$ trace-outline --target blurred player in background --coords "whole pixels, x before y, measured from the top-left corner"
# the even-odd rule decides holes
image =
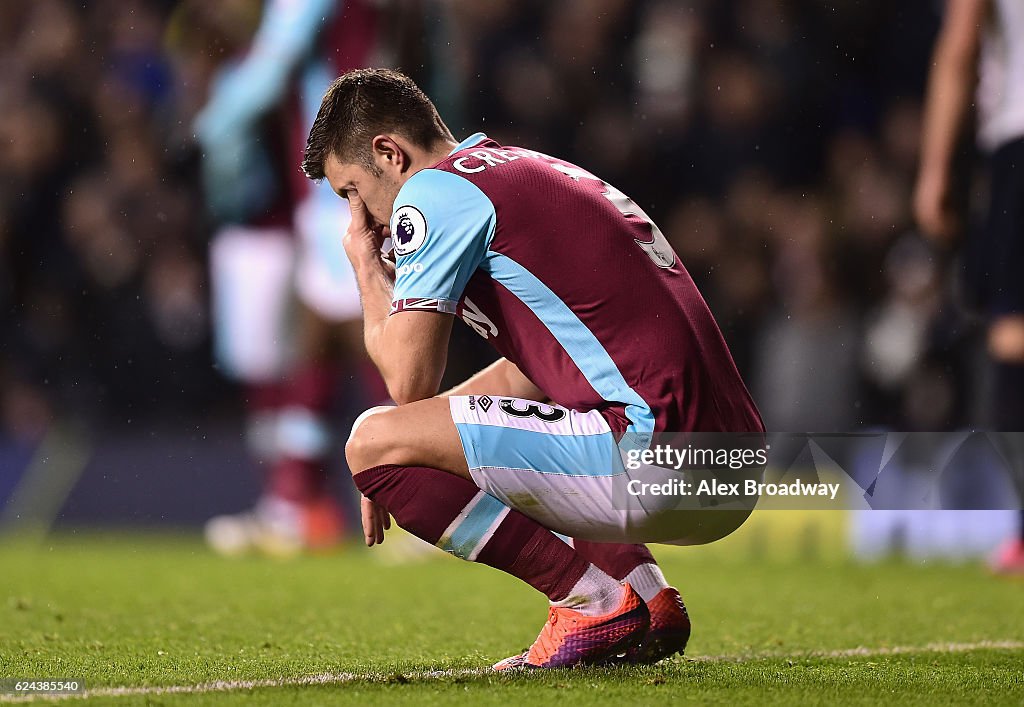
[[[260,24],[248,47],[225,63],[213,80],[208,101],[195,120],[195,132],[203,148],[202,177],[208,208],[221,225],[210,246],[216,353],[223,371],[245,384],[248,409],[248,440],[252,453],[267,469],[263,494],[251,512],[212,518],[206,529],[207,539],[216,550],[232,555],[254,547],[278,554],[337,543],[344,529],[343,514],[327,483],[332,449],[328,415],[337,404],[343,366],[350,382],[346,390],[364,400],[381,400],[386,395],[362,347],[358,291],[340,241],[349,217],[348,207],[325,186],[313,185],[293,166],[327,85],[340,72],[364,65],[377,49],[380,34],[378,6],[363,0],[267,0]],[[371,390],[353,390],[352,382],[369,381]],[[206,11],[227,12],[230,4]]]
[[[915,217],[925,234],[942,243],[949,243],[965,226],[954,206],[955,158],[960,138],[969,118],[971,105],[977,100],[978,144],[991,154],[991,198],[984,235],[968,246],[969,284],[989,317],[987,344],[995,369],[990,424],[998,431],[1024,432],[1024,4],[1019,0],[948,0],[944,22],[935,50],[925,106],[921,160],[914,200]],[[1024,572],[1024,517],[1022,513],[1021,536],[1008,543],[996,556],[998,570]],[[1011,450],[1009,457],[1019,465],[1024,449]],[[1024,497],[1021,468],[1015,474],[1022,501]],[[1020,447],[1020,434],[1006,437],[1006,443]]]
[[[679,513],[676,498],[631,502],[614,490],[627,479],[621,456],[651,447],[656,433],[670,431],[763,433],[763,425],[711,313],[662,232],[630,198],[579,167],[531,150],[503,147],[479,132],[458,144],[426,95],[407,77],[384,69],[348,72],[330,85],[307,141],[303,170],[312,180],[325,181],[350,204],[352,215],[344,246],[356,272],[363,305],[365,344],[399,407],[371,409],[357,420],[345,451],[361,493],[366,543],[379,543],[392,515],[403,528],[455,555],[509,572],[545,594],[551,602],[549,620],[531,649],[494,667],[559,667],[617,659],[649,664],[684,649],[691,628],[678,591],[669,586],[644,542],[706,543],[724,536],[743,523],[751,508]],[[460,317],[505,357],[438,398],[454,315]],[[385,238],[393,238],[395,262],[380,257]],[[676,473],[651,467],[659,481]]]

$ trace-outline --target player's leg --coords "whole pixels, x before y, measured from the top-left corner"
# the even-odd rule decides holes
[[[551,603],[550,619],[529,651],[516,663],[542,667],[557,667],[603,661],[639,643],[649,623],[647,608],[635,592],[601,571],[545,527],[478,488],[470,478],[460,439],[450,413],[448,400],[436,398],[394,408],[379,409],[356,422],[346,450],[357,488],[368,498],[387,510],[404,529],[460,558],[485,564],[512,574],[545,594]]]
[[[339,542],[345,525],[341,508],[328,484],[331,453],[334,447],[329,415],[334,405],[338,388],[338,360],[330,343],[331,325],[311,311],[300,306],[290,338],[298,341],[276,385],[275,406],[262,416],[263,423],[259,436],[270,453],[261,460],[265,472],[260,499],[251,511],[213,518],[207,525],[207,537],[214,547],[229,554],[253,548],[275,555],[290,555],[304,550],[329,547]],[[283,349],[286,338],[278,329],[270,345]],[[249,390],[248,400],[255,401],[268,397],[261,389]],[[282,307],[291,300],[291,291],[285,290],[280,296]]]
[[[645,663],[683,649],[690,626],[677,592],[668,588],[650,553],[641,545],[615,543],[624,540],[646,539],[692,543],[708,542],[728,534],[749,514],[749,510],[690,512],[644,508],[615,493],[624,486],[625,471],[615,439],[600,414],[578,412],[524,400],[461,395],[447,400],[450,416],[445,414],[445,400],[426,401],[368,418],[347,447],[353,469],[363,468],[380,459],[396,464],[422,464],[445,469],[473,480],[479,488],[548,528],[577,537],[583,556],[615,579],[642,579],[652,591],[652,600],[665,605],[660,613],[665,634],[655,634],[643,652],[631,654],[630,659]],[[431,406],[429,414],[413,416],[417,406]]]
[[[679,591],[669,584],[649,549],[644,544],[597,543],[584,540],[570,540],[577,551],[594,564],[619,581],[630,584],[647,605],[651,619],[648,631],[641,643],[621,657],[625,662],[639,664],[655,663],[671,655],[683,653],[691,635],[691,621]]]
[[[356,420],[346,446],[346,456],[351,470],[354,476],[369,468],[382,465],[430,467],[471,480],[455,426],[448,411],[448,401],[444,398],[433,398],[401,406],[382,406],[369,410]]]
[[[1013,449],[1008,458],[1020,501],[1024,504],[1024,459],[1021,455],[1020,437],[1024,434],[1024,315],[1012,315],[998,318],[990,328],[989,349],[994,361],[995,367],[992,407],[992,425],[995,430],[1003,432],[1007,438],[1002,441]],[[1017,537],[1010,539],[999,548],[993,559],[993,567],[997,572],[1014,573],[1024,572],[1024,511],[1021,511]]]
[[[213,295],[214,348],[220,371],[245,385],[246,414],[246,441],[252,456],[261,466],[271,467],[279,457],[278,423],[282,397],[282,379],[287,366],[285,326],[294,260],[294,241],[286,229],[228,226],[214,234],[210,249],[210,273]],[[213,517],[205,527],[207,542],[222,554],[238,554],[262,545],[266,538],[277,536],[283,517],[280,504],[265,495],[251,511]]]
[[[989,247],[986,256],[990,265],[988,285],[993,316],[988,333],[988,349],[995,368],[992,402],[992,425],[996,430],[1020,434],[1024,432],[1024,282],[1020,275],[1024,267],[1024,167],[1020,164],[1024,157],[1024,140],[1018,140],[999,149],[992,159],[992,189],[987,238]],[[997,570],[1007,572],[1024,572],[1024,512],[1022,512],[1019,536],[1000,549],[994,563]],[[1011,462],[1016,466],[1014,475],[1020,499],[1024,503],[1024,471],[1021,459],[1015,455]]]
[[[997,318],[990,327],[989,338],[989,349],[994,361],[995,369],[992,408],[992,424],[994,429],[1005,433],[1008,439],[1002,440],[1014,450],[1008,457],[1020,501],[1024,503],[1024,460],[1021,456],[1020,436],[1024,434],[1024,315],[1010,315]],[[1015,573],[1024,572],[1024,511],[1022,511],[1017,536],[999,548],[993,560],[993,566],[998,572]]]
[[[232,555],[255,548],[275,555],[332,545],[340,539],[345,525],[341,508],[329,487],[330,458],[334,448],[329,416],[336,406],[341,368],[347,365],[380,380],[361,352],[360,308],[354,279],[343,253],[312,253],[309,241],[281,228],[236,227],[223,228],[211,244],[211,276],[214,292],[215,343],[220,369],[246,383],[248,441],[264,472],[262,494],[252,510],[213,518],[206,527],[207,539],[216,550]],[[352,408],[364,407],[369,400],[353,403]]]
[[[330,547],[339,541],[346,527],[341,508],[329,484],[334,438],[330,417],[337,402],[340,378],[340,356],[334,341],[335,324],[301,302],[294,306],[294,327],[295,353],[282,387],[282,396],[276,433],[279,452],[266,477],[264,494],[291,513],[290,534],[294,549]]]
[[[669,586],[655,559],[645,544],[603,543],[592,542],[580,539],[571,539],[572,544],[577,551],[611,576],[622,582],[629,582],[645,601],[649,602],[660,592]]]
[[[339,542],[347,525],[355,529],[358,523],[346,523],[342,509],[330,485],[334,439],[331,416],[339,410],[342,374],[353,372],[379,380],[379,374],[365,365],[367,359],[362,343],[361,311],[355,278],[337,235],[350,217],[346,204],[321,184],[305,195],[294,211],[296,258],[291,296],[293,314],[290,335],[293,353],[286,372],[276,434],[279,454],[268,470],[263,498],[271,499],[279,517],[278,545],[290,544],[292,550],[329,547]],[[357,410],[381,399],[358,400],[348,407]]]
[[[452,399],[450,403],[474,480],[482,487],[545,524],[577,537],[568,541],[586,558],[614,578],[631,585],[648,604],[652,625],[641,644],[624,655],[628,662],[651,663],[684,650],[690,634],[690,621],[678,591],[667,583],[653,556],[643,544],[608,542],[645,531],[646,511],[641,508],[629,510],[625,497],[616,498],[615,487],[624,485],[625,471],[615,439],[603,418],[598,412],[582,413],[530,401],[476,396]],[[679,526],[679,520],[695,521],[698,515],[673,513],[675,529],[665,537],[675,539],[696,534]],[[605,540],[599,543],[578,536],[582,533]]]

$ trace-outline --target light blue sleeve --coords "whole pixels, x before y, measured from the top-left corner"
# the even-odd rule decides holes
[[[214,83],[211,98],[197,116],[194,125],[197,136],[206,149],[213,149],[233,132],[244,128],[258,119],[281,99],[287,87],[288,79],[300,60],[307,56],[326,20],[341,9],[342,3],[335,0],[267,0],[262,20],[248,51],[241,61],[222,70]]]
[[[398,194],[390,225],[396,256],[396,274],[392,312],[413,309],[453,312],[469,280],[481,262],[493,239],[496,225],[495,209],[489,198],[473,183],[452,173],[426,168],[409,179]]]

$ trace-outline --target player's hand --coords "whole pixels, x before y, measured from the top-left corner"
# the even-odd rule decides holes
[[[387,227],[375,224],[373,219],[358,193],[350,190],[348,197],[351,219],[343,240],[344,249],[354,267],[366,264],[380,262],[381,245],[387,236]]]
[[[380,506],[364,496],[361,496],[361,516],[365,543],[369,548],[376,544],[381,544],[384,540],[384,532],[391,527],[390,514]]]
[[[923,235],[939,245],[949,245],[954,241],[960,230],[959,220],[955,211],[952,207],[950,198],[948,180],[942,176],[923,173],[919,178],[914,192],[913,203],[914,216]]]

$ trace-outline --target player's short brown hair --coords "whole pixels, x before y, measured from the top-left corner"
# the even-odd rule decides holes
[[[333,81],[325,94],[307,140],[301,168],[308,178],[319,181],[324,178],[325,160],[334,153],[343,163],[360,164],[376,175],[379,171],[371,159],[370,142],[378,134],[397,133],[424,148],[432,148],[438,141],[454,139],[430,99],[410,78],[399,72],[386,69],[358,69],[346,73]]]

